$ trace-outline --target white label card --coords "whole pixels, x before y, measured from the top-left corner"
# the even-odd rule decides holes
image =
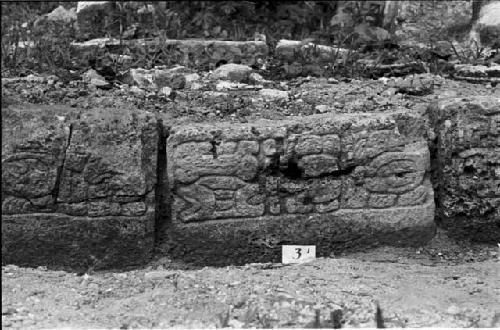
[[[316,245],[282,245],[282,264],[302,263],[311,261],[316,258]]]

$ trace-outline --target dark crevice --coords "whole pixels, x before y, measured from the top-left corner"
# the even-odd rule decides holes
[[[464,174],[473,174],[475,171],[474,167],[471,165],[467,166],[464,166],[463,170],[464,172]]]
[[[65,164],[66,159],[67,151],[71,143],[72,136],[73,130],[73,124],[69,124],[69,131],[67,141],[63,151],[61,163],[57,169],[56,180],[51,194],[53,199],[53,202],[54,206],[57,202],[57,199],[59,195],[62,176]]]
[[[210,152],[212,153],[213,159],[217,159],[218,157],[217,150],[217,146],[220,145],[221,142],[220,141],[212,140],[210,141],[211,147]]]
[[[226,60],[219,60],[215,65],[216,69],[217,68],[228,63],[227,62]]]
[[[289,157],[288,162],[287,161],[286,166],[281,166],[280,170],[283,175],[287,178],[294,180],[303,178],[303,169],[301,169],[298,165],[298,160],[296,156],[294,157]]]
[[[343,145],[344,141],[344,136],[342,133],[338,135],[339,139],[339,147],[337,155],[337,159],[339,160],[339,169],[342,170],[344,166],[343,167],[343,162],[341,161],[343,158],[344,149]],[[341,202],[343,200],[344,195],[343,197],[344,190],[343,192],[344,187],[344,183],[345,178],[340,178],[341,183],[340,192],[339,190],[338,200],[340,204]],[[349,166],[347,166],[345,170],[348,170],[347,174],[348,173],[353,173],[355,168],[354,164]]]
[[[157,180],[155,190],[155,246],[159,242],[167,225],[170,223],[170,197],[168,193],[167,161],[166,148],[166,141],[168,137],[168,131],[164,128],[162,120],[160,118],[157,123],[158,138],[157,145],[157,161],[156,178]]]
[[[349,165],[344,168],[334,171],[322,174],[323,175],[318,176],[319,178],[326,177],[338,177],[338,178],[350,175],[353,173],[356,168],[356,165]]]
[[[308,205],[308,204],[312,204],[313,202],[313,197],[308,194],[307,193],[304,197],[303,202],[303,204]]]
[[[442,223],[441,212],[441,204],[440,200],[443,192],[442,177],[441,157],[443,156],[439,151],[439,147],[440,128],[443,123],[437,122],[434,119],[430,124],[434,132],[434,139],[429,139],[427,144],[429,149],[430,157],[430,170],[428,175],[430,179],[433,191],[434,191],[434,202],[436,210],[435,215],[435,221],[438,226]],[[452,151],[451,156],[454,157],[457,155],[456,151]]]
[[[264,173],[267,176],[279,176],[280,172],[280,155],[276,153],[269,157],[270,162]]]
[[[348,166],[343,169],[341,169],[334,171],[322,173],[313,177],[310,177],[310,179],[314,179],[333,178],[339,178],[341,179],[350,175],[353,173],[356,167],[355,165],[351,165],[349,166]]]

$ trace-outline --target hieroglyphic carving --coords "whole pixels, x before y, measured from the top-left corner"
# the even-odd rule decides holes
[[[429,154],[426,144],[421,140],[417,142],[399,132],[394,120],[383,117],[372,121],[367,120],[358,125],[341,125],[343,121],[352,122],[353,118],[339,118],[340,123],[322,123],[316,127],[314,121],[307,124],[268,122],[257,129],[262,130],[249,137],[248,131],[255,131],[255,126],[243,125],[232,130],[230,136],[225,134],[224,128],[217,131],[202,125],[196,128],[201,132],[193,135],[208,137],[203,141],[189,139],[193,134],[194,126],[183,132],[182,128],[175,130],[167,145],[170,150],[170,183],[174,193],[173,222],[188,222],[224,219],[265,217],[286,214],[305,214],[334,212],[340,209],[377,209],[422,204],[427,201],[430,189],[427,176],[429,169]],[[273,136],[273,130],[281,133]]]

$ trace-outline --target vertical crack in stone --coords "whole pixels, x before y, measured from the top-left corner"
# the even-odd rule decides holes
[[[444,126],[444,121],[436,116],[436,111],[432,109],[432,105],[428,105],[427,114],[429,117],[429,123],[434,134],[433,138],[426,137],[430,155],[430,169],[428,175],[430,178],[431,184],[434,191],[434,200],[436,211],[436,223],[441,222],[441,205],[440,201],[443,193],[442,188],[442,171],[443,167],[441,163],[441,159],[443,156],[440,152],[439,148],[440,142],[440,129],[443,124]]]
[[[211,147],[210,152],[212,153],[213,159],[217,159],[218,157],[217,150],[217,146],[220,145],[221,142],[214,139],[210,141]]]
[[[56,205],[58,196],[59,196],[60,188],[61,181],[64,168],[68,149],[71,143],[72,136],[73,130],[73,124],[72,122],[69,126],[69,131],[67,140],[63,150],[61,163],[57,169],[56,179],[55,182],[54,187],[51,194],[53,199],[53,202],[54,206]]]
[[[338,161],[338,166],[339,170],[343,171],[342,156],[342,155],[344,151],[343,140],[343,135],[341,131],[339,135],[338,133],[339,143],[339,148],[337,157]],[[346,180],[345,176],[341,176],[343,177],[340,177],[340,188],[339,190],[338,203],[340,209],[342,203],[345,184],[345,180]]]
[[[155,244],[158,244],[166,227],[171,222],[170,205],[170,197],[168,187],[167,166],[166,143],[169,133],[165,128],[161,119],[158,119],[157,126],[158,135],[157,148],[157,161],[156,176],[155,199]]]
[[[217,159],[218,158],[217,147],[218,146],[221,144],[220,138],[221,132],[219,131],[211,131],[212,139],[210,140],[211,148],[209,151],[212,153],[213,159]]]

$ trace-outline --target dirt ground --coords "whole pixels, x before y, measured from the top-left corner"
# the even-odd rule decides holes
[[[12,265],[2,266],[2,327],[27,329],[44,328],[211,328],[227,327],[238,328],[288,328],[331,327],[376,327],[376,303],[380,306],[385,327],[500,327],[500,267],[498,246],[454,242],[439,231],[437,237],[422,248],[379,248],[375,250],[319,259],[302,265],[256,264],[218,268],[212,267],[196,268],[181,264],[164,256],[158,256],[144,268],[121,272],[105,272],[82,274],[39,268],[22,268]],[[319,324],[315,320],[319,312]]]

